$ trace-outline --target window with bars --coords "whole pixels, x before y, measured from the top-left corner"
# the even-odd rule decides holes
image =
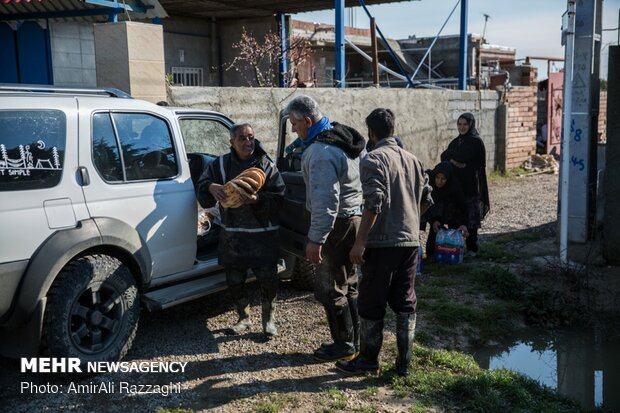
[[[181,67],[172,67],[172,78],[173,84],[177,85],[186,86],[203,86],[203,68]]]

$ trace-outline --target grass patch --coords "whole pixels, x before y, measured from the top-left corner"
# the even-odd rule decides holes
[[[544,238],[545,234],[539,230],[534,232],[521,232],[510,234],[504,234],[493,240],[494,243],[499,244],[505,244],[513,242],[531,242],[538,241]],[[484,246],[488,244],[482,244]]]
[[[345,393],[341,390],[335,388],[331,388],[322,392],[326,397],[328,402],[326,407],[321,410],[322,413],[326,413],[334,411],[339,411],[343,410],[347,407],[347,403],[348,399]]]
[[[378,395],[378,388],[375,386],[370,386],[363,390],[360,394],[360,398],[367,401],[372,399]]]
[[[180,406],[176,406],[174,407],[160,407],[155,410],[155,413],[194,413],[194,410],[189,408],[185,408]]]
[[[496,263],[509,263],[515,261],[518,257],[503,245],[492,242],[488,242],[490,243],[485,243],[481,246],[477,256],[483,259],[493,261]]]
[[[524,282],[520,280],[517,276],[504,268],[495,267],[489,268],[479,268],[471,274],[472,283],[482,291],[491,293],[494,296],[502,299],[515,300],[521,299],[524,295],[526,291],[526,286]]]
[[[437,286],[432,286],[422,285],[416,288],[416,295],[425,299],[440,299],[445,297],[445,293],[444,289]]]
[[[410,376],[403,378],[392,376],[391,386],[398,396],[405,397],[414,397],[418,400],[409,411],[418,412],[437,411],[492,412],[534,411],[539,412],[560,413],[581,412],[578,404],[519,374],[505,370],[486,371],[480,368],[471,356],[452,351],[438,350],[416,346]]]
[[[506,179],[514,178],[520,176],[528,174],[528,171],[521,166],[520,167],[509,169],[505,171],[500,171],[502,170],[497,169],[490,173],[487,177],[487,181],[490,183],[495,183],[501,180]]]
[[[290,397],[286,395],[272,393],[268,395],[268,400],[262,400],[258,402],[253,406],[251,411],[254,413],[279,413],[286,407],[290,400]]]

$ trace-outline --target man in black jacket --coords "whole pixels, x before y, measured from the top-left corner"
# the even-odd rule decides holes
[[[233,179],[246,169],[254,167],[262,170],[266,176],[265,183],[255,195],[242,195],[243,204],[237,208],[224,208],[220,205],[222,231],[221,230],[218,251],[219,264],[226,267],[226,280],[239,316],[238,321],[231,329],[234,334],[240,334],[249,330],[251,325],[249,317],[249,298],[245,288],[248,268],[252,270],[260,285],[262,304],[262,321],[264,334],[268,337],[277,335],[274,317],[274,304],[278,286],[277,265],[279,249],[279,219],[278,210],[282,202],[284,191],[284,183],[277,168],[254,135],[251,124],[235,124],[230,131],[231,151],[213,161],[199,179],[198,200],[203,207],[211,207],[218,201],[225,201],[224,184]]]

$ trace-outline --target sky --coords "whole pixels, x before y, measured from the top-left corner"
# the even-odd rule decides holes
[[[567,0],[469,0],[468,13],[468,32],[482,34],[484,27],[484,14],[489,15],[485,35],[488,43],[516,48],[517,59],[529,56],[538,56],[564,58],[564,49],[561,43],[562,16],[567,7]],[[395,39],[403,39],[413,35],[420,37],[435,36],[456,4],[457,0],[419,0],[384,4],[367,7],[376,20],[378,26],[385,36]],[[620,0],[603,0],[603,29],[617,29]],[[601,55],[601,78],[607,78],[607,64],[608,46],[617,44],[618,31],[604,31],[602,36]],[[294,14],[293,19],[313,22],[334,24],[334,9],[322,11]],[[345,25],[365,28],[369,28],[369,20],[363,9],[358,7],[345,10]],[[460,29],[460,4],[443,30],[442,34],[458,34]],[[539,61],[534,63],[539,67],[539,79],[546,79],[547,63]]]

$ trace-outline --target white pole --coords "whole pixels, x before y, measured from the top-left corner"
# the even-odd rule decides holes
[[[560,259],[563,264],[568,264],[568,208],[570,153],[570,145],[572,118],[572,88],[573,70],[574,52],[575,20],[576,0],[568,0],[567,9],[567,21],[565,55],[564,80],[563,117],[561,154],[561,186],[560,209]]]

